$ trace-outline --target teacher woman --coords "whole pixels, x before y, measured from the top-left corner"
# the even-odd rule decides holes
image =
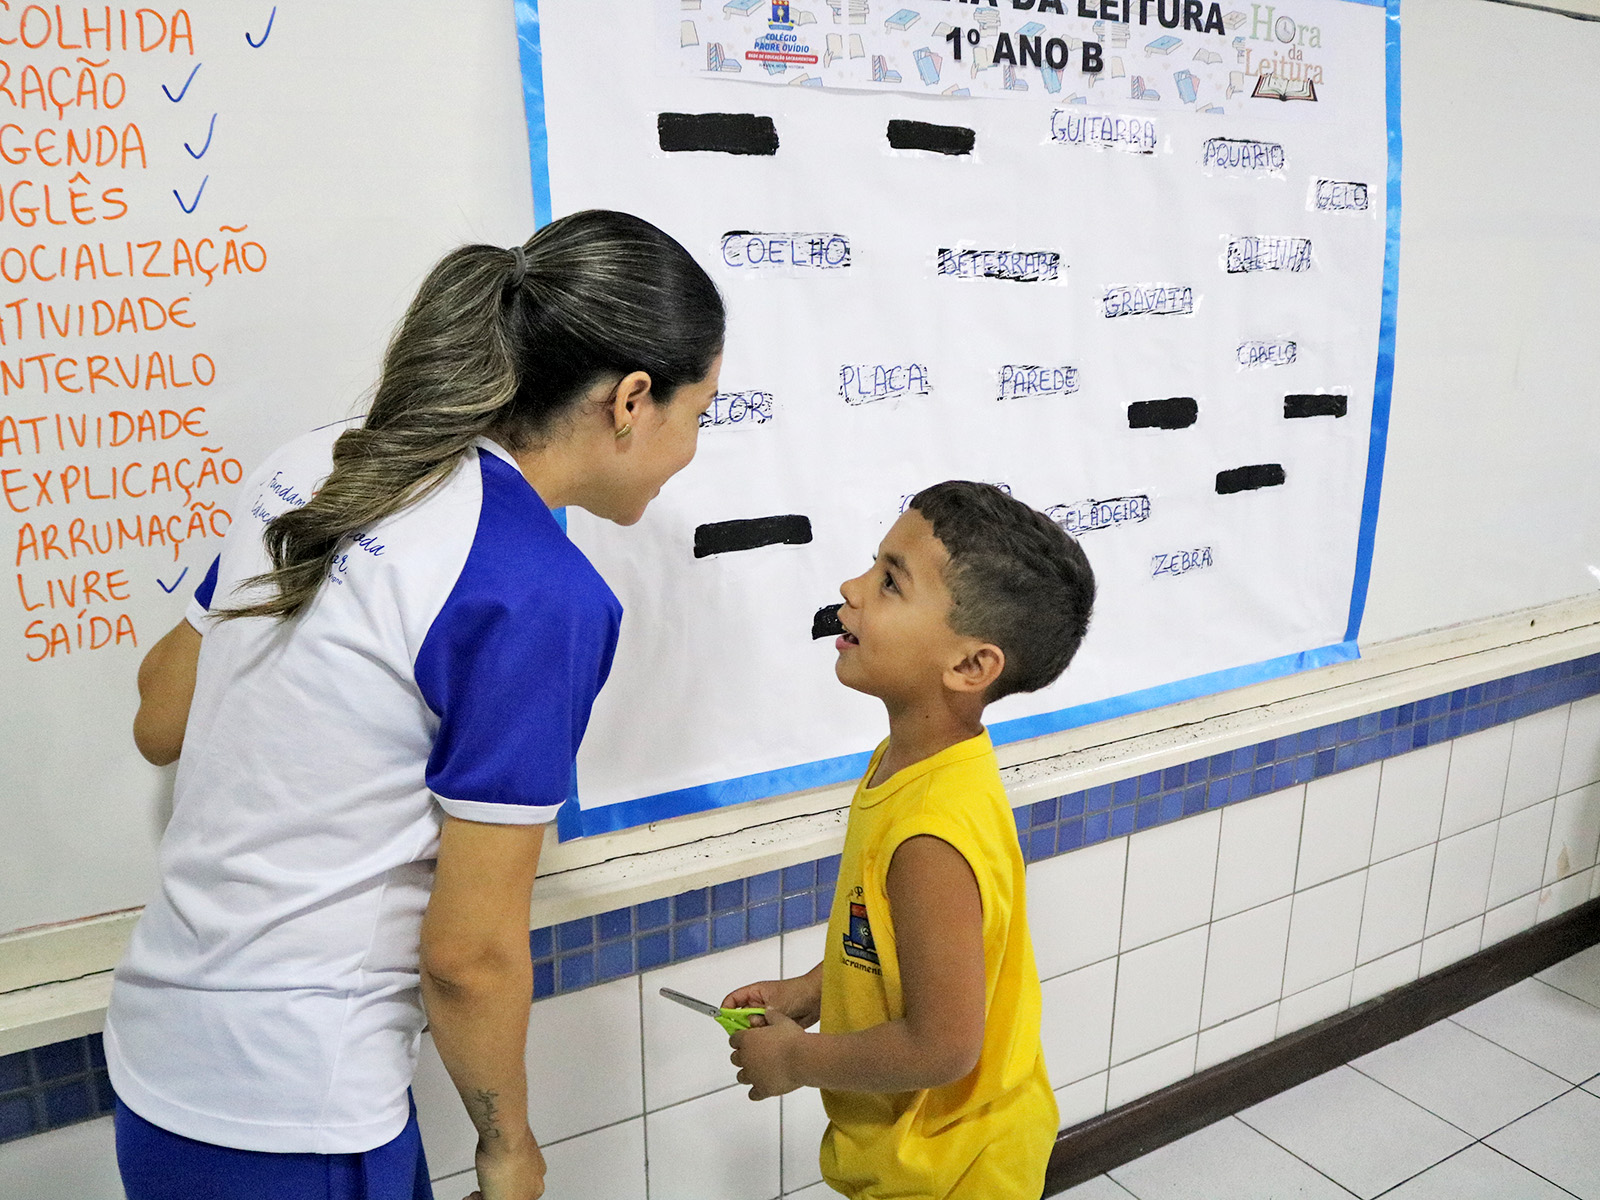
[[[278,451],[244,484],[234,525],[184,621],[152,648],[140,668],[136,744],[153,763],[178,762],[174,810],[159,852],[160,884],[116,973],[105,1033],[120,1168],[129,1200],[411,1200],[432,1195],[409,1089],[425,1019],[479,1134],[476,1162],[481,1200],[531,1200],[544,1192],[544,1161],[527,1121],[524,1048],[532,990],[527,914],[545,826],[572,792],[574,756],[615,649],[621,606],[550,511],[570,504],[628,526],[695,453],[699,419],[715,395],[726,317],[715,285],[679,243],[645,221],[621,213],[589,210],[556,221],[513,250],[471,245],[449,254],[427,277],[390,345],[367,416],[309,434]]]

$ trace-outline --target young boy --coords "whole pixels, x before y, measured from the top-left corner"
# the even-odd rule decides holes
[[[836,672],[843,684],[883,700],[891,726],[854,795],[823,962],[803,977],[747,984],[724,999],[726,1007],[765,1006],[766,1024],[732,1036],[733,1061],[753,1100],[818,1086],[830,1120],[821,1148],[821,1171],[832,1189],[851,1197],[915,1197],[930,1200],[1038,1200],[1059,1120],[1040,1045],[1040,989],[1026,922],[1024,866],[993,749],[980,718],[986,705],[1004,695],[1045,687],[1062,673],[1084,636],[1095,592],[1092,570],[1077,543],[1046,517],[990,485],[949,481],[921,491],[885,537],[870,571],[843,584]]]

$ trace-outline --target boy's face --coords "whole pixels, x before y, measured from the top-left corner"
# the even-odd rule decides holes
[[[882,541],[871,569],[840,586],[845,602],[838,614],[846,633],[835,642],[839,655],[835,669],[840,682],[891,703],[923,700],[943,686],[946,672],[978,643],[955,633],[948,622],[952,599],[943,577],[949,554],[933,532],[932,524],[919,512],[910,509],[900,517]]]

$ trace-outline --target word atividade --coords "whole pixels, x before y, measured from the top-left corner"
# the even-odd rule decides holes
[[[148,296],[94,299],[86,302],[68,302],[58,305],[25,297],[0,305],[0,347],[36,336],[40,340],[98,337],[127,333],[156,332],[170,324],[187,330],[197,327],[189,311],[190,297],[186,295],[167,301]]]
[[[1222,35],[1226,33],[1221,4],[1204,0],[1075,0],[1075,11],[1070,13],[1074,0],[1009,0],[1011,9],[1041,14],[1074,15],[1083,18],[1125,24],[1149,25],[1153,20],[1161,26]],[[985,0],[952,0],[957,3],[978,4]],[[1002,7],[998,0],[986,0],[990,8]]]

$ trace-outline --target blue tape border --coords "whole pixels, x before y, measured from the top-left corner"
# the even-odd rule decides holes
[[[724,780],[585,810],[572,798],[558,812],[557,827],[560,840],[626,829],[655,821],[757,799],[845,782],[860,777],[870,758],[870,750]],[[1342,642],[1245,666],[1230,668],[1048,713],[998,722],[988,728],[995,745],[1011,743],[1357,658],[1360,650],[1354,642]]]
[[[535,229],[547,224],[553,219],[548,156],[548,135],[546,126],[540,19],[537,0],[515,0],[515,18],[528,137]]]
[[[1386,9],[1385,57],[1386,69],[1386,112],[1388,165],[1386,195],[1386,231],[1382,302],[1367,471],[1350,608],[1345,636],[1348,642],[1358,638],[1367,599],[1381,493],[1393,384],[1397,314],[1403,136],[1401,124],[1401,49],[1400,0],[1356,0]]]

